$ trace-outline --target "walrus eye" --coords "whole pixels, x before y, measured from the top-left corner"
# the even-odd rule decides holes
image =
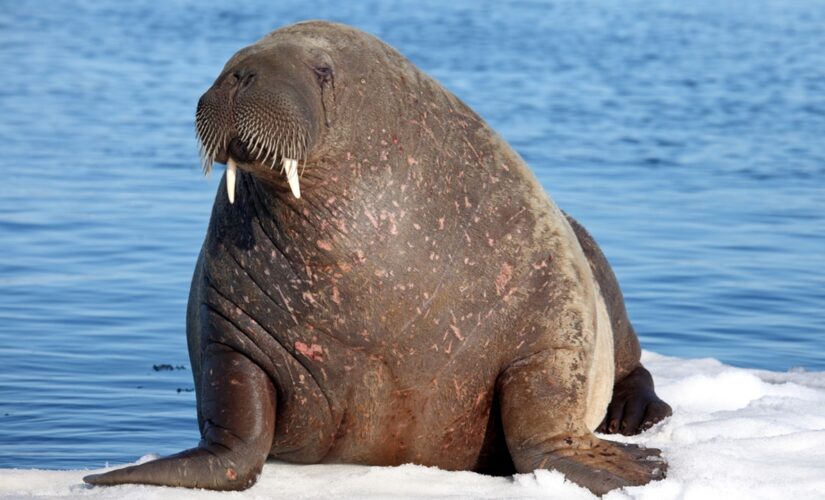
[[[331,67],[327,66],[316,66],[314,70],[320,84],[328,83],[332,80],[333,76],[333,71]]]

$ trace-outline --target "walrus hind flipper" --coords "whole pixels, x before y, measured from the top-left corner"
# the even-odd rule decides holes
[[[540,352],[512,363],[499,377],[498,386],[501,403],[500,409],[507,446],[516,469],[520,473],[527,473],[539,469],[559,470],[570,480],[600,495],[616,488],[641,485],[665,477],[667,467],[660,450],[600,440],[587,429],[584,416],[587,410],[586,389],[586,378],[578,368],[580,364],[579,352],[571,349],[555,349]]]
[[[268,455],[274,434],[276,396],[274,386],[263,370],[246,357],[221,344],[212,344],[204,351],[201,387],[203,394],[198,396],[203,416],[202,437],[198,447],[142,464],[84,477],[85,482],[94,485],[143,484],[224,490],[243,490],[254,484]]]
[[[614,385],[613,395],[604,419],[597,429],[597,432],[612,434],[634,435],[642,432],[672,414],[672,408],[655,394],[652,375],[640,365],[621,380]]]
[[[618,443],[599,439],[591,435],[574,438],[569,437],[562,440],[563,446],[541,456],[535,457],[537,468],[557,470],[563,473],[567,479],[588,489],[599,496],[617,488],[642,485],[652,481],[664,479],[667,471],[667,463],[661,456],[661,451],[654,448],[644,448],[636,445]]]

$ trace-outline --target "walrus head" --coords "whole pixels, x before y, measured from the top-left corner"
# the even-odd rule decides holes
[[[239,168],[245,174],[238,186],[239,193],[247,186],[255,186],[249,193],[268,193],[294,208],[300,196],[304,209],[309,209],[328,199],[355,200],[362,194],[376,194],[387,181],[387,169],[406,170],[420,163],[444,165],[440,159],[420,157],[427,143],[442,144],[448,135],[460,132],[471,136],[484,124],[473,112],[394,49],[373,36],[348,26],[322,21],[306,21],[278,29],[233,55],[197,105],[196,126],[205,172],[215,163],[227,164],[226,184],[229,201],[235,202],[235,174]],[[433,123],[430,110],[439,107],[451,110],[450,122]]]
[[[277,176],[285,175],[292,193],[296,198],[300,198],[299,164],[303,165],[329,119],[327,115],[335,78],[332,59],[320,44],[296,43],[296,39],[269,35],[254,45],[241,50],[230,59],[212,86],[199,100],[196,115],[196,125],[204,171],[208,172],[214,162],[227,164],[227,192],[230,202],[234,202],[235,178],[236,170],[240,168],[266,180],[274,180]]]

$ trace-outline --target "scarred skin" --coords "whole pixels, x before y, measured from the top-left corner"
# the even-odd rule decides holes
[[[391,48],[370,35],[342,25],[314,21],[282,28],[234,56],[199,104],[199,127],[206,121],[226,136],[211,158],[222,163],[232,157],[240,166],[233,204],[229,202],[223,181],[192,281],[187,318],[187,332],[202,438],[198,447],[148,463],[85,478],[91,484],[140,483],[231,490],[252,486],[267,457],[298,463],[419,464],[492,473],[528,472],[538,468],[556,469],[597,494],[664,477],[666,465],[655,450],[601,440],[591,433],[604,417],[604,431],[635,433],[670,414],[670,408],[654,394],[652,380],[639,361],[640,349],[612,271],[592,237],[553,204],[520,157],[467,106]],[[283,133],[303,137],[301,199],[293,196],[281,172],[255,160],[254,145],[239,139],[253,115]]]

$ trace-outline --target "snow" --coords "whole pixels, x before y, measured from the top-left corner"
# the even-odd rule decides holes
[[[609,492],[606,499],[766,499],[785,498],[795,500],[825,498],[825,372],[792,371],[784,373],[729,367],[711,359],[685,360],[644,352],[643,362],[653,374],[660,396],[672,405],[675,415],[640,436],[610,438],[660,448],[670,464],[668,477],[661,482]],[[82,477],[90,471],[59,471],[0,469],[0,498],[180,499],[283,498],[555,498],[575,499],[594,498],[590,492],[566,481],[559,472],[542,470],[509,478],[490,477],[468,472],[450,472],[420,466],[376,467],[346,465],[296,465],[268,462],[257,484],[245,492],[224,493],[131,485],[96,489],[83,484]]]

